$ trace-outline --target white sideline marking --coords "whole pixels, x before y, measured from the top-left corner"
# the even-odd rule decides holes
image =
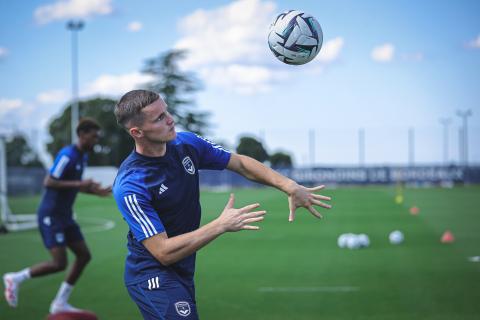
[[[83,217],[78,220],[85,221],[87,221],[97,225],[91,226],[89,226],[81,227],[82,232],[85,233],[91,233],[105,231],[109,230],[114,228],[116,224],[113,220],[103,219],[105,218],[87,217]]]
[[[480,262],[480,256],[471,256],[473,257],[469,257],[468,260],[471,262]]]
[[[338,293],[347,292],[353,292],[361,290],[359,287],[345,286],[321,286],[319,287],[262,287],[258,288],[259,293],[260,292],[266,293],[270,292],[289,293],[301,293],[322,292],[340,292]]]

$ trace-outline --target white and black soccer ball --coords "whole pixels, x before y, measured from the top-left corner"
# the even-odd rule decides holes
[[[368,236],[369,235],[364,234],[360,234],[356,236],[360,247],[365,248],[369,246],[370,244],[370,240]]]
[[[299,65],[307,63],[316,57],[321,48],[323,41],[323,35],[321,27],[317,20],[312,16],[301,11],[291,10],[277,16],[270,28],[268,39],[269,46],[274,55],[281,61],[287,64]]]
[[[404,235],[401,231],[397,230],[393,231],[389,234],[389,239],[390,243],[396,245],[401,244],[404,240]]]

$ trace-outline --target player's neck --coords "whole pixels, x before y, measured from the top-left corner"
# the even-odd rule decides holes
[[[166,143],[146,144],[138,144],[138,142],[135,146],[135,151],[140,154],[149,157],[161,157],[165,155],[166,153]]]

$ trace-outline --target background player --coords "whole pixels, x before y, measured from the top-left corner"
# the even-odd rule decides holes
[[[331,207],[321,201],[331,198],[313,193],[324,187],[306,188],[283,176],[250,157],[234,154],[190,132],[176,133],[173,118],[168,112],[165,102],[153,91],[135,90],[125,94],[114,109],[117,120],[135,140],[135,149],[120,167],[113,190],[118,207],[130,227],[128,235],[128,255],[126,260],[125,281],[129,294],[136,303],[145,319],[198,319],[195,301],[194,275],[195,263],[195,252],[225,232],[259,229],[251,223],[262,221],[266,211],[255,211],[260,204],[251,204],[239,209],[234,209],[234,197],[232,193],[222,214],[215,220],[199,228],[200,220],[199,183],[198,169],[228,169],[236,172],[251,180],[275,187],[285,192],[288,196],[290,212],[289,220],[293,221],[296,208],[305,207],[315,216],[321,218],[320,214],[313,206]]]
[[[5,298],[10,306],[16,307],[18,303],[18,293],[20,284],[28,279],[62,271],[67,267],[67,247],[75,254],[75,260],[50,307],[50,312],[54,313],[62,311],[72,311],[79,310],[69,305],[68,300],[75,284],[85,267],[91,259],[91,255],[78,225],[73,218],[73,205],[78,191],[103,196],[110,195],[111,187],[103,188],[97,183],[90,179],[82,180],[83,171],[87,163],[87,152],[92,151],[94,146],[98,143],[100,127],[94,119],[85,118],[80,121],[76,129],[78,139],[78,143],[67,146],[60,150],[49,173],[44,180],[45,191],[40,205],[37,212],[39,228],[45,247],[49,250],[52,260],[43,262],[16,272],[8,273],[3,276],[5,288]]]

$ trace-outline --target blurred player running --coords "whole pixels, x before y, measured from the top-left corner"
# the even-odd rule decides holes
[[[92,151],[94,146],[98,143],[100,127],[98,123],[92,119],[85,118],[80,121],[77,127],[78,143],[63,147],[57,155],[53,166],[44,181],[45,191],[37,213],[39,229],[45,246],[49,251],[53,260],[42,262],[17,272],[6,273],[3,277],[5,288],[5,297],[10,307],[16,307],[18,303],[19,286],[24,281],[28,279],[62,271],[67,267],[67,247],[75,254],[75,260],[50,307],[50,313],[55,313],[63,311],[75,311],[79,310],[69,305],[68,300],[74,286],[85,267],[91,259],[91,255],[80,229],[73,217],[73,205],[78,191],[103,196],[110,195],[111,187],[103,188],[97,183],[90,179],[82,180],[83,171],[87,163],[87,152]]]

